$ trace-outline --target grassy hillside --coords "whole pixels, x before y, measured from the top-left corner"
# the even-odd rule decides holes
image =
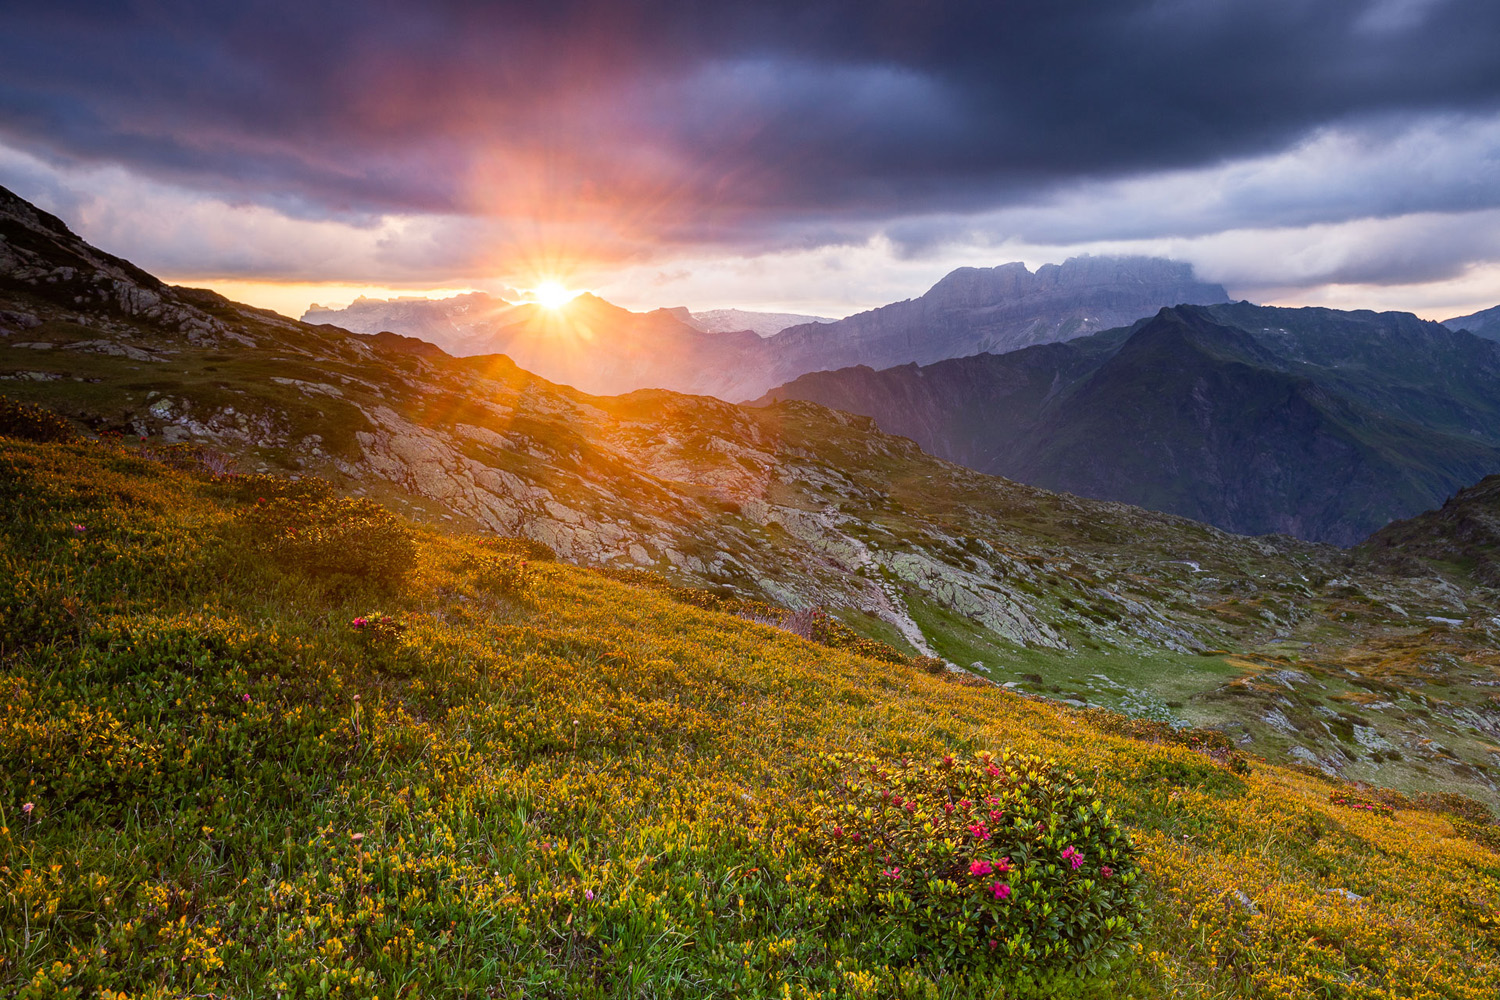
[[[0,988],[14,996],[667,996],[918,997],[1044,995],[1483,998],[1499,993],[1500,834],[1472,802],[1372,798],[1307,774],[1241,758],[1211,737],[1022,698],[987,684],[856,656],[573,566],[525,558],[509,543],[412,526],[374,506],[265,477],[211,477],[178,450],[0,440],[0,809]],[[1113,818],[1063,808],[1039,830],[1015,823],[1013,894],[960,923],[961,892],[923,888],[925,860],[947,834],[915,846],[895,835],[908,813],[895,803],[880,873],[858,867],[841,845],[834,806],[875,779],[838,773],[822,754],[863,754],[888,774],[932,780],[952,764],[982,768],[983,752],[1018,769],[1003,810],[1015,813],[1066,770],[1095,789]],[[1123,918],[1139,909],[1139,933],[1108,966],[1097,938],[1091,965],[1035,957],[1068,934],[1069,915],[1090,899]],[[1118,821],[1135,843],[1107,876],[1090,840]],[[987,945],[1000,927],[1022,931],[1035,956]],[[903,909],[924,890],[938,907],[931,918]],[[1060,763],[1052,771],[1002,754],[1037,754]],[[926,810],[932,789],[898,785]],[[889,811],[878,804],[862,822],[879,829]]]

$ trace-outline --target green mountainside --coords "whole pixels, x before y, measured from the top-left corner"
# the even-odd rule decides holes
[[[755,409],[657,390],[598,398],[536,378],[502,357],[453,358],[415,340],[310,326],[156,280],[76,239],[61,222],[14,198],[0,205],[0,768],[9,790],[0,819],[1,983],[19,995],[460,996],[1023,996],[1491,996],[1499,986],[1500,861],[1488,806],[1500,806],[1496,590],[1444,550],[1437,520],[1411,526],[1407,563],[1281,537],[1245,538],[1175,516],[1028,487],[940,461],[864,419],[795,400]],[[1009,749],[1064,762],[997,764],[972,755]],[[888,845],[885,855],[848,850],[852,832]],[[1002,852],[1018,874],[994,879]],[[1112,876],[1139,873],[1138,895]]]
[[[1388,522],[1435,506],[1458,489],[1500,469],[1500,345],[1405,314],[1262,307],[1242,303],[1213,306],[1177,306],[1125,329],[1023,351],[875,371],[863,367],[806,375],[768,394],[763,401],[803,399],[871,417],[885,431],[910,437],[932,453],[977,469],[1045,487],[1170,512],[1246,534],[1281,533],[1348,546]]]
[[[1371,573],[1347,553],[1282,537],[1248,538],[1143,509],[1048,492],[943,463],[863,419],[795,401],[755,409],[654,390],[597,398],[532,377],[501,356],[453,359],[410,340],[357,336],[238,306],[210,293],[147,284],[39,214],[13,239],[22,211],[12,208],[2,249],[20,263],[0,276],[0,318],[13,328],[0,343],[0,384],[11,398],[47,406],[97,433],[120,433],[150,448],[204,446],[225,471],[323,476],[339,489],[448,528],[526,538],[577,564],[656,572],[683,585],[794,609],[819,607],[852,629],[908,655],[927,655],[1019,689],[1179,722],[1220,726],[1258,752],[1381,783],[1416,789],[1438,779],[1492,798],[1489,751],[1471,725],[1491,711],[1484,691],[1460,684],[1434,707],[1420,661],[1429,642],[1453,652],[1438,674],[1449,683],[1489,675],[1484,652],[1500,633],[1485,582]],[[1352,716],[1373,734],[1360,743],[1338,713],[1362,699],[1381,707]],[[1386,685],[1407,674],[1420,682],[1396,698]],[[1386,649],[1364,675],[1348,666]]]

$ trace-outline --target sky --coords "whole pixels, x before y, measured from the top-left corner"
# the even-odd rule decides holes
[[[0,0],[0,183],[60,216],[85,238],[166,278],[295,315],[312,302],[481,290],[512,295],[551,280],[633,307],[733,307],[839,315],[917,295],[953,267],[1056,262],[1084,252],[1173,256],[1251,301],[1407,310],[1442,319],[1500,303],[1500,11],[1491,0],[924,0],[654,0],[268,2]]]

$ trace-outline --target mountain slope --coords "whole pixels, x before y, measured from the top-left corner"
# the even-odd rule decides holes
[[[1474,313],[1442,321],[1443,325],[1455,330],[1465,329],[1476,335],[1493,340],[1500,340],[1500,305]]]
[[[1404,315],[1279,309],[1240,304],[1169,309],[1135,326],[1057,345],[877,372],[862,368],[804,376],[766,395],[765,400],[804,399],[873,417],[882,429],[911,437],[931,452],[977,469],[1056,489],[1165,510],[1249,534],[1279,532],[1348,546],[1394,518],[1416,513],[1500,467],[1500,349],[1485,341]]]
[[[358,301],[346,310],[309,310],[304,321],[335,324],[363,333],[393,332],[429,340],[453,354],[464,356],[503,354],[526,369],[590,393],[615,394],[647,386],[713,394],[726,380],[722,372],[757,362],[762,350],[760,336],[746,330],[706,333],[669,309],[637,314],[587,293],[556,309],[529,303],[515,304],[478,293],[441,300]]]
[[[1360,554],[1375,564],[1399,573],[1417,575],[1432,572],[1435,567],[1453,573],[1459,578],[1480,582],[1492,587],[1500,587],[1500,476],[1490,476],[1473,486],[1461,490],[1438,509],[1386,525],[1360,546]]]
[[[456,358],[405,341],[301,324],[193,290],[144,286],[68,232],[13,200],[0,206],[6,224],[28,230],[1,245],[0,387],[4,395],[58,410],[96,435],[125,434],[131,456],[225,470],[323,476],[340,491],[381,502],[443,529],[525,538],[571,562],[623,572],[654,571],[675,584],[804,610],[818,604],[852,629],[904,652],[931,654],[977,675],[1033,693],[1221,729],[1268,757],[1314,762],[1322,770],[1402,788],[1451,788],[1500,802],[1489,771],[1488,649],[1500,643],[1494,593],[1481,585],[1363,571],[1345,553],[1284,538],[1246,539],[1170,515],[1048,492],[953,466],[875,428],[872,421],[795,400],[757,409],[657,390],[601,398],[539,379],[502,357]],[[1365,702],[1357,717],[1383,744],[1345,741],[1328,715]],[[1430,615],[1462,623],[1432,637],[1413,630]],[[1443,698],[1425,689],[1438,647]]]
[[[741,996],[1186,998],[1329,995],[1477,1000],[1498,991],[1496,830],[1480,804],[1450,795],[1412,799],[1242,758],[1220,736],[1081,711],[807,643],[779,629],[693,608],[578,566],[518,563],[489,540],[372,517],[345,539],[346,558],[367,557],[404,538],[410,558],[356,578],[318,575],[261,523],[267,492],[288,507],[302,484],[180,471],[130,443],[36,444],[0,436],[0,551],[13,571],[0,578],[0,780],[10,792],[0,826],[0,988],[12,996]],[[901,830],[905,799],[927,806],[937,793],[949,808],[921,814],[969,866],[946,859],[953,890],[927,895],[926,837],[889,840],[867,864],[840,863],[846,823]],[[832,811],[864,787],[877,804],[862,820]],[[1079,920],[1080,899],[1101,906],[1105,934]],[[1059,939],[1096,962],[1063,961],[1044,950]],[[992,775],[992,797],[946,795]],[[1289,693],[1297,670],[1277,670],[1266,682]],[[1132,844],[1100,848],[1121,827]],[[844,770],[828,754],[859,754]]]

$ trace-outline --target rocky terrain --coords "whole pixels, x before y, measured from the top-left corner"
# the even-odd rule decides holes
[[[600,398],[538,378],[503,357],[454,358],[418,341],[301,324],[199,291],[170,287],[75,238],[61,222],[7,195],[0,208],[0,393],[55,409],[96,433],[124,433],[146,454],[185,453],[223,470],[319,476],[440,527],[529,538],[580,564],[655,570],[679,582],[804,607],[818,603],[864,634],[1024,691],[1165,720],[1217,725],[1253,751],[1396,787],[1452,786],[1494,801],[1496,644],[1495,594],[1482,581],[1434,571],[1392,575],[1345,552],[1284,537],[1248,538],[1163,513],[1049,492],[961,468],[925,454],[910,440],[881,433],[872,421],[796,400],[756,409],[656,390]]]
[[[1495,343],[1405,314],[1260,307],[1242,304],[1169,308],[1146,322],[1057,345],[876,371],[863,367],[806,375],[771,392],[765,400],[802,399],[873,417],[882,430],[911,437],[929,452],[977,469],[1045,487],[1172,512],[1247,534],[1281,533],[1343,545],[1353,544],[1392,519],[1414,515],[1500,467],[1500,350]]]

